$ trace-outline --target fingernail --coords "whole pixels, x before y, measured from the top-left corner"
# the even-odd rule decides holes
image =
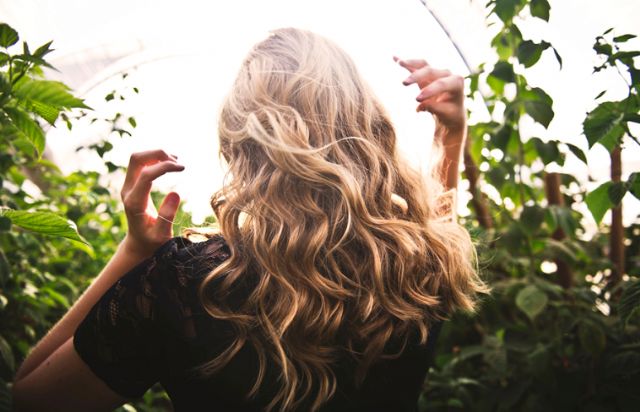
[[[415,82],[415,81],[411,76],[409,77],[403,81],[404,86],[405,85],[409,85]]]
[[[421,102],[429,97],[430,97],[430,93],[426,92],[421,92],[416,98],[417,101]]]
[[[180,201],[180,197],[177,193],[173,192],[168,195],[167,203],[172,206],[178,205]]]

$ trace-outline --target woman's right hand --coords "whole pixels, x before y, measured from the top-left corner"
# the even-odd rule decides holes
[[[142,152],[138,152],[131,155],[124,184],[121,193],[128,224],[127,234],[123,242],[125,252],[136,257],[141,260],[150,256],[160,246],[173,236],[172,225],[180,203],[180,196],[174,192],[167,194],[157,212],[150,195],[153,180],[169,172],[178,172],[184,170],[184,166],[177,163],[177,157],[166,153],[162,150],[153,150]]]

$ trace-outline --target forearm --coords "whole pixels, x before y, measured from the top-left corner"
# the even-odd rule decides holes
[[[442,153],[436,168],[436,173],[439,177],[445,190],[456,190],[458,185],[459,177],[459,168],[460,160],[466,137],[466,125],[453,130],[437,124],[434,136],[434,145],[438,146]]]
[[[91,309],[108,289],[123,275],[144,259],[144,257],[131,252],[125,239],[118,247],[115,253],[105,267],[79,299],[63,317],[44,337],[29,354],[16,374],[15,382],[25,377],[43,362],[65,342],[72,336],[79,325]]]

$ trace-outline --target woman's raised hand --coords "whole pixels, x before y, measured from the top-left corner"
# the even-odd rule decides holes
[[[124,184],[121,191],[122,198],[128,223],[128,231],[123,244],[127,252],[141,258],[145,258],[149,256],[160,246],[172,237],[172,224],[179,206],[180,198],[178,194],[174,192],[168,193],[157,212],[150,195],[153,180],[169,172],[178,172],[184,170],[184,166],[177,163],[177,157],[166,153],[161,150],[152,150],[153,151],[138,152],[131,155]]]
[[[420,92],[416,99],[419,103],[415,111],[428,111],[434,115],[437,125],[443,126],[450,131],[462,131],[466,126],[466,111],[464,105],[464,80],[462,76],[452,74],[449,70],[438,69],[431,66],[424,60],[413,59],[405,60],[394,56],[394,61],[410,72],[409,77],[402,82],[406,86],[416,83],[419,88]]]

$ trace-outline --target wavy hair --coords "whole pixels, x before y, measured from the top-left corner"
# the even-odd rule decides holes
[[[291,410],[305,402],[315,411],[336,392],[336,379],[333,368],[340,354],[348,353],[357,359],[356,381],[362,383],[370,366],[382,357],[395,356],[387,352],[389,341],[398,341],[402,349],[411,335],[426,343],[431,323],[458,309],[473,311],[477,294],[487,289],[478,277],[475,250],[467,231],[451,218],[438,212],[438,199],[442,188],[435,177],[424,177],[401,160],[396,151],[396,136],[389,117],[346,53],[329,40],[308,31],[288,28],[276,30],[249,52],[222,107],[219,122],[220,149],[229,166],[226,184],[212,197],[212,206],[232,255],[204,279],[199,294],[209,315],[231,322],[237,334],[227,349],[200,369],[209,374],[225,366],[245,344],[252,344],[258,354],[259,368],[255,383],[248,396],[256,395],[264,380],[267,362],[271,362],[279,371],[276,394],[267,409]],[[249,284],[249,292],[239,305],[230,298]]]

